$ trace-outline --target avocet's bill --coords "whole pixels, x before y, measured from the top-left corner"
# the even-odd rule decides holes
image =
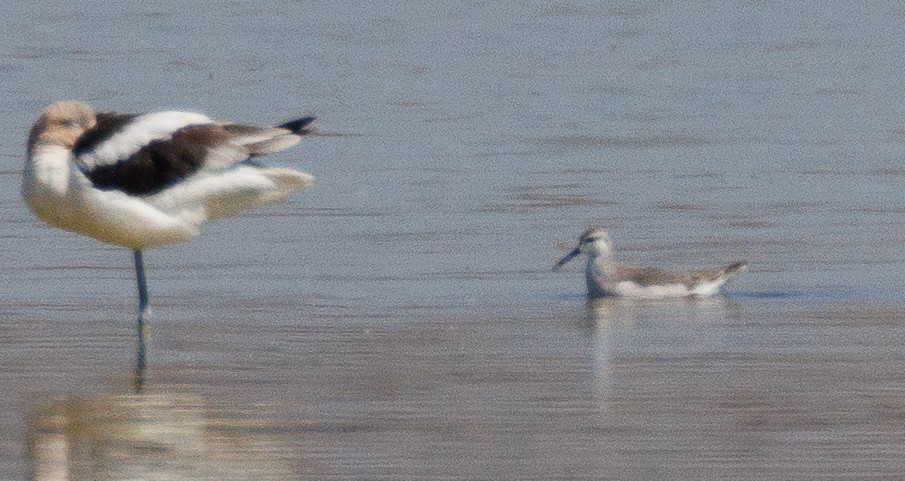
[[[554,270],[558,269],[574,257],[583,254],[588,258],[585,270],[587,296],[591,299],[608,296],[619,296],[655,299],[683,297],[708,297],[716,294],[727,280],[747,269],[746,262],[737,262],[720,268],[679,273],[652,268],[636,267],[619,264],[614,259],[612,241],[608,233],[602,229],[592,227],[582,233],[577,246],[555,264]]]
[[[305,136],[314,133],[314,117],[304,117],[272,127],[257,127],[213,120],[200,113],[170,111],[147,114],[95,113],[91,107],[79,101],[62,101],[47,106],[30,131],[22,188],[23,199],[34,214],[49,225],[134,250],[140,297],[146,301],[140,250],[190,240],[198,234],[202,224],[208,220],[235,215],[260,205],[276,202],[309,186],[314,178],[310,174],[291,168],[266,167],[255,160],[257,156],[283,150],[299,142]]]

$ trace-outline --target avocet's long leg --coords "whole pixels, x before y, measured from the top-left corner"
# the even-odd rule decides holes
[[[47,106],[29,132],[27,154],[22,174],[22,196],[32,212],[49,225],[133,250],[139,301],[137,328],[136,383],[139,390],[145,370],[151,312],[141,250],[190,240],[198,234],[204,221],[233,216],[255,207],[280,201],[292,193],[304,190],[312,183],[312,176],[296,169],[267,167],[257,161],[258,157],[287,149],[307,136],[321,134],[314,124],[314,117],[303,117],[271,127],[260,127],[216,121],[200,113],[169,111],[138,115],[113,112],[97,113],[89,106],[79,101],[62,101]]]
[[[142,254],[141,250],[134,250],[134,262],[136,274],[139,301],[137,325],[138,342],[136,360],[136,366],[134,380],[134,387],[137,392],[141,392],[144,382],[146,366],[146,335],[148,331],[148,325],[145,320],[150,314],[150,307],[149,298],[145,276]]]

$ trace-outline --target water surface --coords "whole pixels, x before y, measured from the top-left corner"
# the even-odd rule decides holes
[[[905,389],[902,304],[905,191],[901,7],[894,3],[821,4],[625,2],[614,6],[549,1],[379,7],[340,2],[228,2],[214,9],[171,2],[100,4],[83,0],[47,7],[14,1],[2,6],[0,156],[0,479],[518,479],[895,479],[903,470]],[[314,187],[288,203],[209,225],[197,241],[145,254],[154,309],[146,389],[133,392],[135,294],[129,252],[39,225],[22,204],[18,191],[26,131],[46,102],[77,97],[99,108],[136,112],[167,108],[196,109],[221,118],[265,124],[314,113],[326,129],[347,135],[312,139],[268,162],[302,167],[316,176]],[[660,303],[606,302],[586,307],[579,267],[552,274],[549,268],[591,222],[611,229],[620,257],[629,262],[690,270],[745,258],[753,269],[729,285],[724,299]]]

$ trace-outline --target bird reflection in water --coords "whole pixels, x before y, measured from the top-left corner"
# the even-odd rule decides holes
[[[271,421],[249,410],[212,406],[198,395],[190,393],[182,386],[147,388],[145,366],[138,362],[132,382],[135,390],[132,394],[88,396],[63,395],[47,399],[29,413],[26,450],[31,480],[40,481],[123,479],[256,479],[298,479],[288,447],[280,442]]]
[[[599,411],[608,412],[618,407],[620,385],[617,373],[620,361],[657,358],[689,352],[694,353],[720,348],[727,341],[719,336],[720,329],[713,330],[708,327],[734,315],[735,306],[724,297],[653,300],[613,297],[606,297],[588,301],[581,323],[593,340],[594,385]]]

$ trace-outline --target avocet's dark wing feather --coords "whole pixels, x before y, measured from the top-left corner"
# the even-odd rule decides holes
[[[315,119],[305,118],[290,122],[278,127],[255,127],[226,123],[216,123],[201,114],[185,112],[162,112],[146,115],[100,114],[95,128],[84,134],[74,148],[75,162],[97,188],[109,190],[119,190],[131,195],[152,195],[202,170],[224,168],[254,156],[283,150],[299,142],[302,136],[312,132],[308,127]]]

